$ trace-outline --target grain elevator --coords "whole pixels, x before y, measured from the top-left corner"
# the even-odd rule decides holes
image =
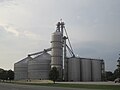
[[[50,48],[44,50],[36,53],[30,54],[25,58],[14,64],[15,80],[28,80],[26,79],[35,80],[48,80],[49,78],[49,73],[51,69],[51,68],[56,67],[59,72],[59,80],[62,81],[87,81],[100,81],[102,80],[102,76],[104,73],[105,66],[104,64],[104,60],[100,59],[84,58],[80,57],[76,57],[76,56],[73,51],[71,43],[66,30],[64,22],[61,21],[57,23],[57,26],[55,32],[52,33],[51,40],[51,44]]]

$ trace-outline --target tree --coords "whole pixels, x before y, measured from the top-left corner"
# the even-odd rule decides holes
[[[118,79],[119,77],[120,79],[120,55],[119,53],[119,57],[117,61],[118,62],[117,67],[116,71],[115,69],[115,73]]]
[[[53,81],[55,85],[55,81],[58,79],[59,75],[59,72],[56,67],[53,67],[50,72],[49,75],[49,79]]]
[[[116,78],[120,78],[120,73],[119,69],[116,69],[114,72],[115,79]]]
[[[0,80],[3,80],[3,72],[4,70],[0,68]]]
[[[14,72],[12,70],[8,70],[7,72],[8,76],[9,81],[10,80],[14,80]]]
[[[2,69],[0,71],[0,79],[4,81],[5,80],[7,80],[7,71]]]
[[[109,81],[114,81],[115,78],[113,73],[110,71],[106,71],[106,80]]]
[[[11,70],[5,70],[0,68],[0,80],[4,81],[5,80],[13,80],[14,78],[14,72]]]

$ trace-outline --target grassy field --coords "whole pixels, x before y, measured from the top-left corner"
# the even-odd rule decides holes
[[[62,84],[58,83],[60,84],[56,83],[57,84],[49,83],[22,83],[18,82],[20,83],[12,82],[14,84],[18,84],[31,85],[44,86],[55,87],[59,87],[72,88],[80,88],[93,89],[97,89],[110,90],[120,90],[120,85],[95,85],[91,84],[93,85],[89,84]]]

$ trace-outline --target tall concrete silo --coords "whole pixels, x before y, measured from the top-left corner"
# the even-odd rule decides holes
[[[33,58],[29,57],[27,57],[22,60],[14,64],[14,70],[15,76],[15,80],[23,80],[28,79],[28,61],[29,61]]]
[[[75,57],[76,58],[70,58],[68,61],[68,81],[80,81],[80,59]]]
[[[81,58],[81,71],[82,79],[81,77],[82,81],[91,81],[92,80],[91,76],[92,78],[92,63],[91,59],[85,58]]]
[[[102,73],[102,77],[101,80],[104,81],[105,79],[105,65],[104,60],[101,60]]]
[[[101,81],[102,75],[102,60],[94,60],[96,59],[92,60],[92,81]]]
[[[52,47],[51,54],[51,68],[56,67],[58,69],[60,77],[61,80],[62,78],[62,68],[63,64],[62,66],[63,61],[62,63],[63,59],[63,50],[62,46],[63,48],[62,41],[62,33],[58,30],[52,34],[51,49]]]
[[[43,53],[42,54],[37,56],[38,57],[33,58],[33,60],[29,61],[28,64],[28,78],[31,79],[35,79],[42,80],[40,79],[44,80],[42,79],[48,80],[49,78],[50,65],[51,59],[51,55],[45,52]]]

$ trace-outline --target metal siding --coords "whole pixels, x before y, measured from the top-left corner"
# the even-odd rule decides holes
[[[71,81],[80,81],[80,59],[78,58],[70,58],[68,61],[68,80]]]
[[[28,62],[28,75],[29,79],[48,79],[49,77],[50,65],[51,57],[48,53],[44,53],[38,56],[32,60]]]
[[[28,79],[28,61],[32,59],[29,57],[26,58],[14,64],[14,70],[15,76],[15,80],[21,80]]]
[[[81,78],[82,76],[81,80],[84,81],[91,81],[91,73],[92,75],[91,66],[92,68],[91,64],[91,60],[87,59],[81,59],[81,76],[82,74]]]
[[[101,64],[101,60],[92,60],[92,80],[95,81],[101,81],[101,77],[102,69]]]

